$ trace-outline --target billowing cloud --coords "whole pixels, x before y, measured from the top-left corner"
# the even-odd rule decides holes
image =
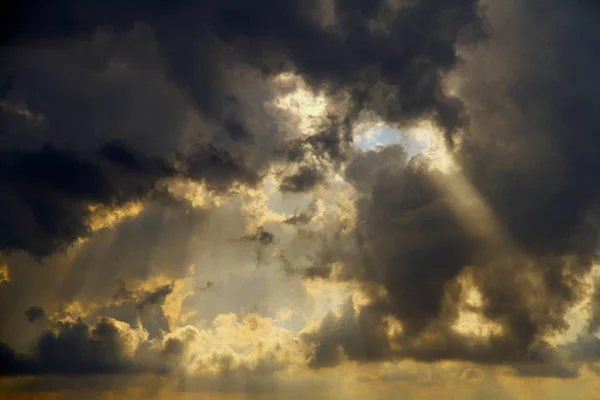
[[[90,326],[82,320],[61,322],[57,333],[48,331],[39,338],[34,353],[31,357],[18,354],[6,345],[2,343],[2,375],[71,374],[91,374],[130,373],[139,371],[141,367],[133,362],[127,355],[127,346],[137,346],[139,339],[134,332],[129,331],[116,321],[108,319],[102,319],[97,325]]]
[[[118,201],[129,185],[115,186],[98,167],[84,163],[76,169],[74,156],[63,155],[63,147],[78,149],[103,147],[102,154],[119,167],[139,172],[141,165],[130,152],[114,144],[114,140],[166,158],[170,152],[184,153],[189,165],[185,172],[195,178],[206,179],[213,187],[224,188],[234,180],[254,182],[259,168],[275,156],[267,151],[285,143],[276,127],[255,123],[266,110],[251,114],[255,102],[273,97],[264,78],[289,71],[298,74],[314,89],[350,93],[351,109],[372,108],[388,119],[407,121],[432,114],[450,132],[457,128],[461,119],[461,102],[444,92],[442,75],[457,64],[456,45],[480,29],[481,19],[475,0],[457,0],[438,5],[421,2],[395,7],[381,0],[366,7],[350,0],[335,3],[335,29],[317,18],[318,3],[289,2],[284,5],[273,2],[249,5],[241,1],[211,2],[200,5],[182,1],[167,5],[147,5],[137,1],[127,6],[101,7],[64,2],[50,9],[21,3],[10,6],[3,15],[2,43],[13,50],[6,51],[5,100],[23,104],[46,118],[48,127],[22,133],[36,138],[34,142],[59,146],[21,157],[61,157],[96,191],[61,186],[56,177],[37,176],[60,194],[53,193],[43,198],[67,194],[67,201],[78,201],[76,209],[93,200],[105,204]],[[334,127],[304,142],[312,151],[334,158],[340,156],[340,145],[349,140],[348,133],[340,133]],[[282,188],[295,192],[313,187],[320,179],[315,167],[302,166],[299,172],[285,179]],[[65,218],[76,224],[61,228],[55,242],[67,242],[85,233],[84,210]],[[40,255],[48,255],[57,246],[37,244],[38,250],[19,237],[3,239],[3,248],[25,248]],[[30,206],[19,213],[32,213],[33,227],[56,239],[36,214],[38,207]],[[1,197],[15,199],[26,194],[10,185],[11,192]],[[57,215],[62,208],[71,208],[56,199],[51,214]],[[152,186],[136,187],[131,195],[144,195]],[[252,98],[240,91],[246,86],[257,86]],[[10,174],[24,174],[36,178],[34,169]],[[196,144],[207,148],[191,155]],[[184,152],[177,140],[187,143]],[[412,26],[431,26],[419,30]],[[197,130],[189,136],[187,130]]]
[[[400,358],[408,357],[427,361],[457,359],[488,363],[521,362],[538,366],[516,368],[523,375],[542,375],[543,364],[559,366],[547,375],[574,376],[578,368],[562,367],[561,352],[547,342],[548,337],[568,329],[567,311],[585,296],[583,282],[595,263],[597,248],[597,227],[594,221],[598,199],[593,176],[597,163],[595,137],[598,123],[589,111],[595,103],[596,80],[586,71],[598,61],[585,40],[593,24],[585,15],[588,5],[547,3],[541,11],[534,2],[488,5],[494,36],[467,56],[456,77],[456,91],[466,102],[470,121],[449,156],[440,153],[458,166],[455,170],[440,170],[433,161],[418,156],[405,165],[401,148],[391,159],[392,146],[356,155],[345,172],[359,193],[357,229],[340,241],[351,243],[352,251],[338,252],[337,262],[342,262],[345,278],[382,286],[386,295],[371,295],[372,302],[401,323],[401,333],[388,339]],[[459,299],[474,290],[480,298],[474,312],[498,329],[474,336],[457,332],[455,326],[465,311]],[[553,36],[552,19],[572,33],[566,37]],[[575,48],[582,51],[580,59],[567,56]],[[322,331],[332,331],[326,319]],[[469,275],[469,285],[460,284]],[[330,340],[328,335],[323,335],[323,344]],[[591,82],[586,79],[568,78],[590,76]],[[543,73],[535,66],[544,64]],[[338,345],[344,347],[340,336]]]
[[[598,369],[599,292],[596,269],[600,188],[598,97],[597,7],[589,1],[382,0],[202,1],[130,2],[115,4],[57,1],[51,7],[34,1],[11,2],[0,14],[0,330],[2,375],[170,373],[192,386],[193,378],[226,386],[247,379],[262,389],[268,376],[279,382],[294,374],[332,373],[333,367],[374,369],[397,362],[451,362],[469,365],[453,375],[471,384],[490,379],[487,372],[506,366],[508,378],[543,377],[573,378]],[[400,141],[366,149],[353,143],[375,126],[398,131],[398,137],[428,138],[419,153]],[[417,382],[422,389],[439,385],[439,379],[405,370],[374,374],[360,382]]]

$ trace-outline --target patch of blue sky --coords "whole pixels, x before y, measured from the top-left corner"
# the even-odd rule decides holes
[[[400,130],[384,125],[378,125],[361,134],[355,139],[354,143],[356,147],[362,150],[374,150],[381,147],[398,144],[403,145],[407,151],[409,159],[427,150],[429,145],[429,137],[416,138]],[[284,194],[278,191],[271,191],[273,183],[267,183],[265,187],[266,192],[271,192],[267,205],[274,212],[291,215],[292,214],[306,209],[313,199],[313,195],[309,193],[301,194]]]
[[[372,150],[381,147],[397,144],[401,144],[406,148],[409,158],[409,159],[416,155],[425,151],[428,147],[428,137],[418,139],[419,140],[400,130],[387,126],[376,126],[358,137],[355,141],[355,145],[362,150]]]

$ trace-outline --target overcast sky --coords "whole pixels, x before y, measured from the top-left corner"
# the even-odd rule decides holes
[[[600,5],[594,0],[193,0],[108,2],[10,0],[0,7],[0,393],[10,398],[243,399],[593,399],[600,390],[600,270],[597,262],[600,227],[600,51]]]

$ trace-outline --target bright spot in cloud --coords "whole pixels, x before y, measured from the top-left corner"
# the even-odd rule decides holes
[[[287,92],[280,96],[274,101],[274,105],[278,108],[287,111],[297,118],[298,128],[301,134],[311,134],[316,122],[320,120],[325,114],[328,105],[328,101],[326,97],[320,93],[316,93],[308,87],[301,77],[288,73],[277,76],[273,82]]]
[[[470,337],[483,338],[488,338],[502,333],[502,329],[501,325],[487,319],[482,315],[483,297],[479,289],[477,288],[469,275],[460,276],[459,282],[461,286],[461,297],[458,317],[452,327],[457,333]]]
[[[576,341],[582,335],[584,335],[587,327],[586,324],[590,321],[594,299],[596,285],[600,282],[600,266],[595,265],[583,278],[580,290],[580,300],[573,304],[571,308],[566,312],[565,317],[569,327],[566,331],[556,333],[553,335],[545,338],[549,343],[555,346],[568,344]],[[591,332],[597,334],[600,332]]]
[[[307,292],[313,302],[312,313],[308,319],[314,323],[321,321],[329,312],[334,312],[339,311],[342,306],[355,291],[353,288],[346,284],[321,280],[308,280],[303,282]]]

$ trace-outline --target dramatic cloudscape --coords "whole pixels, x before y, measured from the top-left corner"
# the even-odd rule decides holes
[[[10,0],[0,5],[0,397],[26,399],[430,399],[592,399],[600,397],[600,77],[600,5],[594,0],[194,0],[52,1]]]

